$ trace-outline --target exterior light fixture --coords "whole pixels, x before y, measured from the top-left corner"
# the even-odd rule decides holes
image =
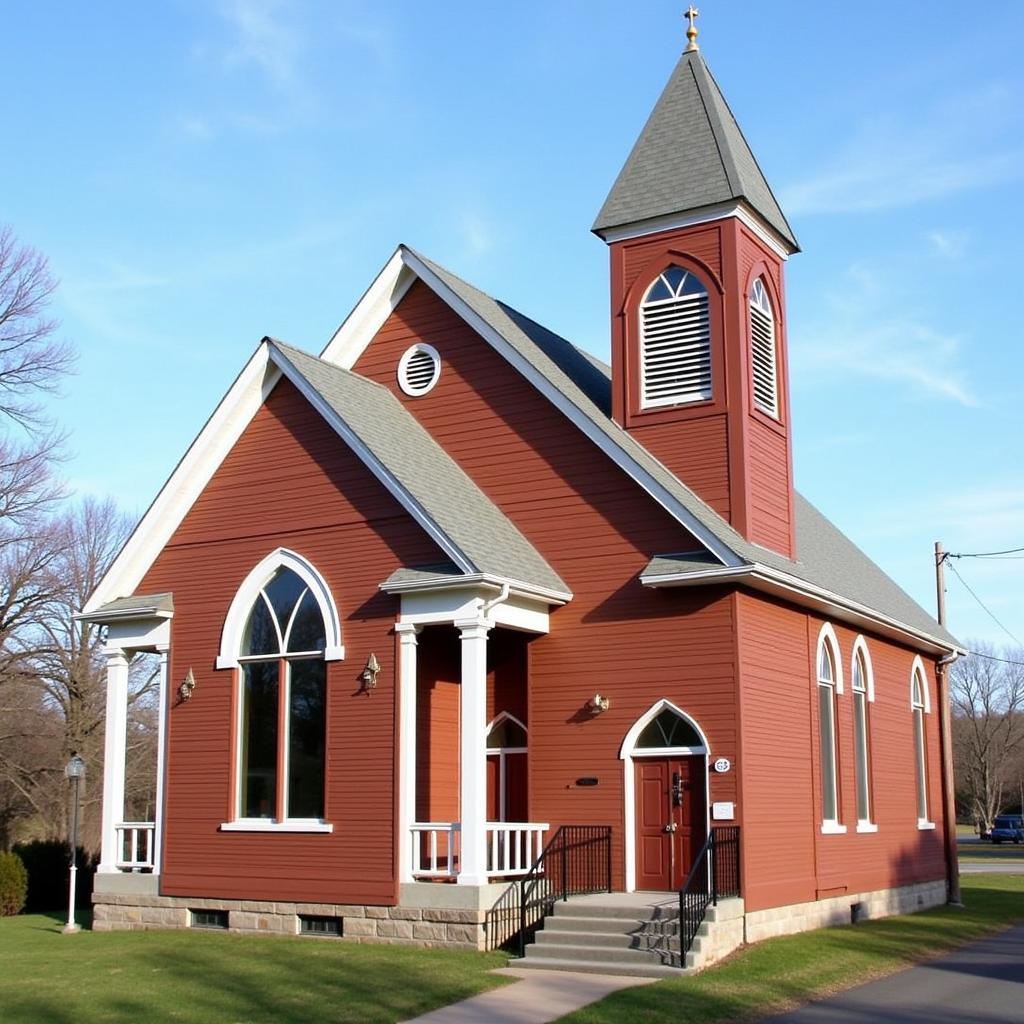
[[[76,897],[77,866],[78,827],[80,804],[80,784],[86,773],[86,762],[75,752],[65,768],[65,775],[74,783],[74,794],[72,818],[72,826],[70,832],[70,859],[68,921],[62,930],[63,934],[74,934],[80,931],[80,926],[74,921]]]
[[[192,667],[190,667],[184,679],[178,689],[179,698],[181,703],[188,702],[191,698],[196,686],[196,682]]]
[[[595,693],[588,703],[588,707],[595,715],[606,711],[610,709],[611,703],[610,698],[599,693]]]
[[[377,677],[381,668],[379,662],[374,653],[371,652],[361,675],[364,690],[369,690],[376,687]]]

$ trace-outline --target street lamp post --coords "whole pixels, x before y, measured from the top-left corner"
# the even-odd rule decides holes
[[[86,763],[75,753],[65,768],[65,775],[74,783],[74,795],[72,817],[72,825],[70,833],[70,867],[69,890],[68,921],[62,930],[64,934],[73,934],[80,931],[80,926],[74,921],[76,897],[78,829],[80,802],[80,783],[86,772]]]

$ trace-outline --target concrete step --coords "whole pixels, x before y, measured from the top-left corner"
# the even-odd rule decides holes
[[[627,949],[638,949],[659,948],[659,942],[669,942],[673,948],[677,948],[676,936],[661,936],[646,932],[607,932],[562,930],[553,924],[536,933],[535,941],[539,945],[547,946],[570,945],[580,945]]]
[[[552,917],[600,918],[637,921],[672,920],[678,917],[678,905],[669,904],[663,907],[651,907],[623,904],[600,904],[589,902],[575,901],[571,900],[564,902],[560,901],[555,904]]]
[[[588,961],[601,960],[606,962],[643,964],[648,963],[670,965],[679,960],[668,951],[662,954],[654,950],[590,946],[579,944],[563,944],[559,945],[533,945],[527,949],[526,958],[573,960],[584,960]]]
[[[552,970],[638,977],[661,978],[679,978],[695,972],[691,970],[664,966],[653,963],[624,963],[597,959],[593,960],[560,959],[550,958],[532,958],[528,957],[514,961],[514,966],[518,968],[537,970]]]
[[[588,917],[558,916],[547,917],[546,929],[584,933],[588,932],[629,934],[642,932],[646,930],[652,933],[662,933],[675,936],[678,932],[678,922],[673,920],[663,921],[640,921],[636,919]]]

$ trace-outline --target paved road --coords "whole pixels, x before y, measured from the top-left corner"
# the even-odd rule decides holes
[[[1024,927],[1017,927],[995,937],[973,944],[945,957],[848,991],[840,995],[767,1020],[763,1024],[1021,1024],[1024,1020]]]
[[[996,874],[1024,874],[1024,860],[994,860],[988,861],[960,861],[959,868],[961,874],[991,873]],[[1020,1019],[1024,1022],[1024,1013]]]

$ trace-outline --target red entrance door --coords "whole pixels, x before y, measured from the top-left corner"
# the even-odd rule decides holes
[[[635,762],[636,792],[636,887],[642,890],[676,890],[682,886],[705,839],[706,827],[706,806],[704,756],[656,759],[637,758]]]

